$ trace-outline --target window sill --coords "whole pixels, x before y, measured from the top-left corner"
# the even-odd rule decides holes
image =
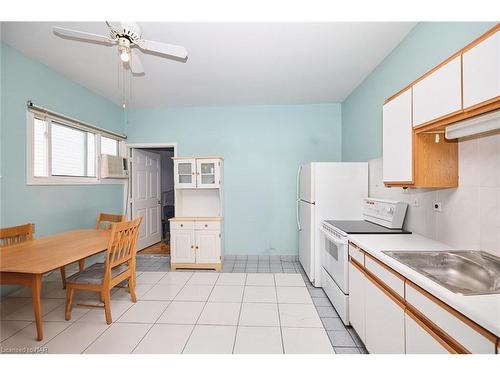
[[[129,180],[125,179],[103,179],[91,178],[87,179],[83,178],[28,178],[26,184],[26,185],[31,186],[55,186],[59,185],[63,186],[72,185],[109,185],[113,184],[117,185],[124,184]]]

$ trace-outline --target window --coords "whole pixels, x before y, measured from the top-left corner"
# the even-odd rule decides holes
[[[52,122],[51,127],[51,171],[53,176],[95,177],[95,134]]]
[[[99,176],[99,154],[120,155],[120,140],[102,135],[97,130],[57,118],[40,114],[28,110],[28,148],[27,179],[28,184],[63,184],[100,183]]]
[[[117,156],[119,152],[118,147],[119,147],[119,143],[117,140],[103,136],[101,136],[101,154],[105,154]]]

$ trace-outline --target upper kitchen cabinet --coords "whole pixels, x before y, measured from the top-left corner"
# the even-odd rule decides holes
[[[383,179],[387,182],[413,184],[413,175],[412,138],[413,134],[412,129],[412,97],[410,88],[385,104],[383,107]]]
[[[175,187],[178,188],[196,188],[196,159],[178,158],[174,158],[174,165]]]
[[[222,158],[194,158],[174,157],[175,189],[183,189],[208,188],[217,189],[220,187],[221,173],[221,168]]]
[[[500,93],[500,31],[497,30],[494,34],[482,41],[478,44],[463,53],[463,104],[464,110],[471,109],[475,106],[486,104],[499,99]]]
[[[218,188],[220,184],[220,175],[221,159],[197,159],[197,188]]]
[[[461,57],[457,56],[434,70],[413,85],[413,126],[415,127],[423,125],[441,118],[445,116],[460,112],[462,109],[461,67]]]

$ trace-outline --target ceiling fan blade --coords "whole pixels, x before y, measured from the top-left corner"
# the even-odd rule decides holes
[[[109,28],[113,35],[117,35],[123,33],[123,27],[121,23],[120,22],[106,21],[105,21],[108,27]]]
[[[182,59],[187,59],[187,52],[184,47],[165,43],[147,40],[144,40],[139,46],[142,50],[146,51],[150,51],[156,53],[173,57],[176,57]]]
[[[53,32],[57,35],[63,37],[74,39],[78,39],[83,41],[103,43],[106,44],[115,44],[115,40],[112,39],[106,36],[90,33],[69,29],[58,27],[53,27]]]
[[[131,51],[131,57],[129,62],[129,66],[132,73],[135,74],[142,74],[144,73],[144,69],[138,53],[137,50],[133,49]]]

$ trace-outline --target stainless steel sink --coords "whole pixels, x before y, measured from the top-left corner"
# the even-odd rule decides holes
[[[384,253],[431,279],[452,292],[463,295],[470,295],[493,294],[500,293],[500,258],[494,256],[482,251],[410,251],[406,252],[398,251],[384,251]]]

